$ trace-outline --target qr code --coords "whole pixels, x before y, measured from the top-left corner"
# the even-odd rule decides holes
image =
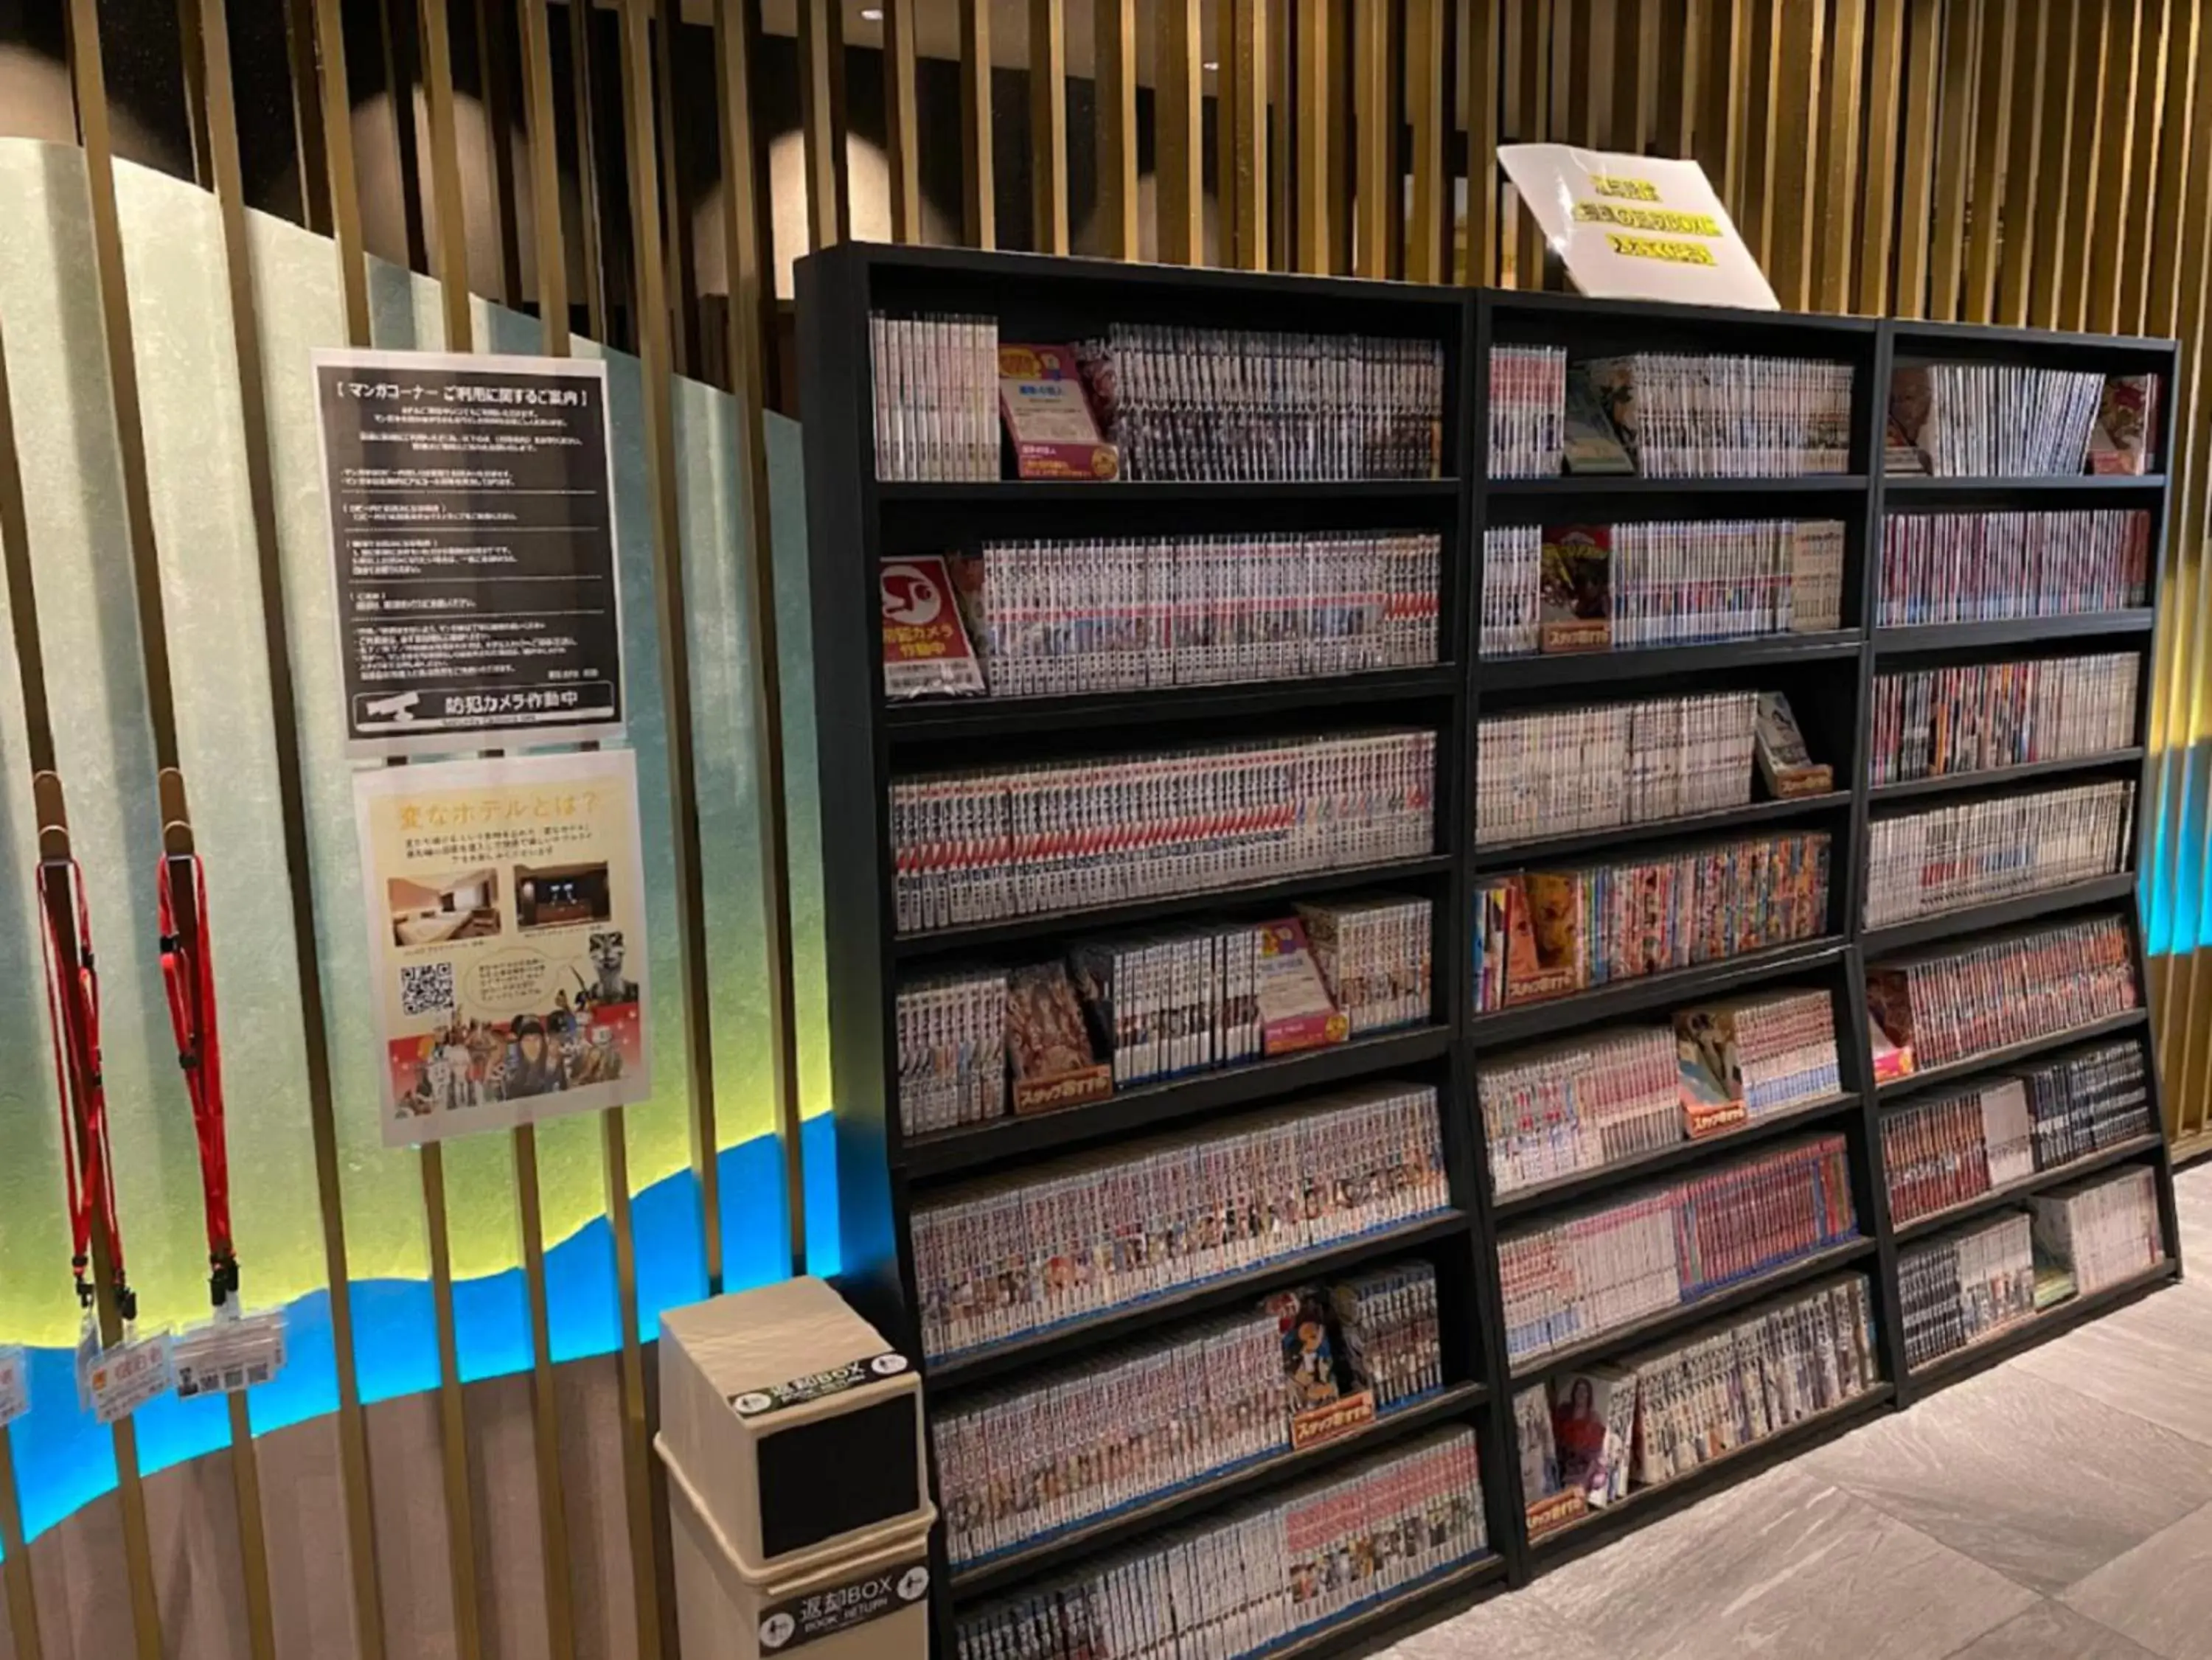
[[[402,1015],[407,1017],[451,1011],[455,1006],[454,965],[449,961],[437,961],[400,966]]]

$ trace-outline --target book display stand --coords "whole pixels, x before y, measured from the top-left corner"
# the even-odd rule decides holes
[[[921,1362],[943,1524],[933,1542],[937,1653],[994,1653],[994,1628],[1051,1654],[1055,1590],[1090,1575],[1097,1617],[1139,1619],[1158,1582],[1257,1633],[1224,1652],[1365,1650],[1613,1537],[2179,1272],[2171,1180],[2148,1042],[2131,839],[2113,872],[1866,930],[1872,849],[1899,869],[1891,816],[1992,796],[2147,773],[2152,611],[1885,626],[1885,536],[1900,514],[2101,506],[2147,512],[2153,573],[2168,511],[2162,476],[1996,481],[1885,476],[1887,390],[1898,360],[2011,364],[2174,376],[2170,344],[850,243],[802,260],[798,278],[843,1277],[861,1314]],[[1122,667],[1054,695],[887,694],[884,564],[914,566],[915,639],[944,639],[930,594],[948,558],[1035,543],[1243,548],[1273,536],[1382,548],[1374,667],[1344,669],[1336,621],[1242,625],[1202,666]],[[1571,364],[1682,352],[1849,367],[1849,391],[1824,416],[1844,470],[1793,476],[1490,476],[1494,348],[1563,348]],[[1826,1074],[1776,1107],[1561,1164],[1502,1166],[1480,1091],[1489,1069],[1678,1016],[1743,1022],[1741,1003],[1779,994],[1833,1039]],[[1864,1341],[1747,1430],[1569,1518],[1531,1493],[1516,1397],[1755,1324],[1782,1309],[1790,1322],[1856,1321]],[[1549,819],[1478,834],[1486,723],[1685,698],[1731,726],[1744,779],[1757,694],[1781,694],[1827,778],[1711,804],[1558,832]],[[2038,1193],[2134,1166],[2151,1172],[2161,1236],[2156,1263],[1908,1367],[1905,1272],[1917,1243]],[[1893,1228],[1885,1116],[1950,1087],[2115,1033],[2144,1045],[2145,1130],[2007,1178]],[[1869,968],[2030,921],[2110,916],[2126,929],[2127,1009],[1878,1080]],[[2106,750],[1868,788],[1880,675],[2081,652],[2139,652],[2133,742]],[[1112,1452],[1110,1502],[1085,1499],[1091,1465],[949,1496],[948,1460],[1006,1457],[1027,1390],[1040,1398],[1032,1435],[1091,1448],[1121,1372],[1166,1378],[1201,1350],[1218,1384],[1263,1308],[1279,1308],[1293,1388],[1322,1322],[1291,1293],[1346,1311],[1340,1394],[1283,1436],[1210,1442],[1251,1398],[1209,1398],[1170,1431],[1191,1474],[1152,1481]],[[1159,404],[1146,451],[1088,461],[1099,482],[975,477],[977,323],[1000,344],[1065,348],[1137,330],[1114,368],[1133,402],[1137,349],[1247,352],[1226,396]],[[902,996],[1044,1024],[1077,1003],[1031,978],[1041,964],[1079,980],[1095,1044],[1020,1096],[945,1094],[924,1128],[902,1107]],[[1569,523],[1632,527],[1612,560],[1616,635],[1669,643],[1484,655],[1505,619],[1488,538]],[[1651,535],[1752,522],[1803,524],[1797,612],[1769,633],[1680,621]],[[1328,1029],[1270,1015],[1267,930],[1296,921],[1347,1014],[1354,922],[1388,900],[1398,960],[1425,959],[1383,1019]],[[960,478],[886,455],[883,319],[923,319],[961,342],[941,355]],[[1630,1205],[1680,1234],[1680,1281],[1608,1292],[1564,1322],[1547,1298],[1577,1228]],[[1198,1021],[1161,1033],[1115,1000],[1167,948],[1206,970]],[[1349,388],[1349,426],[1297,427],[1297,459],[1250,463],[1255,433]],[[1230,1560],[1291,1586],[1265,1618],[1199,1582]],[[1247,342],[1263,336],[1331,367],[1304,402],[1269,391],[1296,378]],[[1149,827],[1203,809],[1211,836],[1199,853],[1156,857]],[[1714,605],[1770,606],[1779,589],[1692,564]],[[1409,1317],[1426,1356],[1389,1390],[1376,1344]],[[1550,951],[1573,960],[1538,998],[1524,970]],[[1093,811],[1069,846],[1054,815]]]

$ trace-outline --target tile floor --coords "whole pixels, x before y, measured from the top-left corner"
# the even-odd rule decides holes
[[[1396,1645],[1389,1660],[1718,1660],[1742,1655],[1809,1660],[2212,1660],[2212,1164],[2179,1178],[2184,1256],[2196,1276],[1852,1433]]]

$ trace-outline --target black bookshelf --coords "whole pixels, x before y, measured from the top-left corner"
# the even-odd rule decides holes
[[[1439,1093],[1450,1209],[1138,1304],[924,1364],[932,1403],[1082,1358],[1180,1315],[1250,1305],[1267,1291],[1412,1253],[1437,1267],[1445,1390],[1338,1441],[1257,1462],[990,1560],[952,1570],[937,1545],[936,1639],[945,1655],[959,1615],[1164,1525],[1185,1524],[1445,1422],[1476,1431],[1492,1554],[1357,1609],[1283,1647],[1302,1656],[1362,1651],[1600,1544],[2179,1274],[2170,1173],[2163,1136],[2111,1152],[2098,1167],[2146,1158],[2158,1167],[2168,1263],[1908,1376],[1880,1135],[1881,1113],[1930,1086],[2104,1033],[2148,1030],[2142,1011],[1879,1086],[1872,1075],[1863,970],[1869,950],[1915,948],[2014,918],[2097,906],[2133,913],[2127,876],[1866,934],[1862,929],[1869,818],[1976,791],[2147,767],[2147,737],[2113,754],[1869,790],[1873,681],[1878,668],[2140,645],[2149,662],[2152,612],[1917,627],[1878,627],[1879,546],[1889,511],[2144,506],[2162,547],[2169,508],[2165,479],[1884,480],[1882,439],[1890,366],[1911,354],[2160,370],[2172,387],[2173,348],[2157,342],[849,243],[800,262],[798,285],[827,888],[825,905],[845,1291],[895,1343],[921,1360],[908,1231],[912,1207],[945,1184],[1017,1172],[1065,1154],[1285,1104],[1361,1079],[1432,1083]],[[1074,340],[1119,322],[1398,335],[1441,342],[1447,363],[1443,478],[1339,483],[913,483],[875,480],[867,313],[992,312],[1005,339]],[[1073,696],[890,704],[882,694],[874,573],[879,558],[968,548],[991,537],[1302,530],[1434,530],[1443,537],[1441,662],[1373,674]],[[1428,1023],[1320,1051],[1125,1088],[1101,1103],[908,1137],[898,1126],[894,991],[902,974],[950,960],[1034,961],[1068,938],[1204,912],[1254,913],[1312,894],[1418,891],[1435,902],[1435,1003]],[[901,773],[971,763],[1144,749],[1257,732],[1349,730],[1389,721],[1439,731],[1436,840],[1428,856],[1115,906],[902,936],[893,922],[888,787]],[[1883,1381],[1869,1393],[1559,1531],[1529,1539],[1512,1421],[1513,1390],[1569,1366],[1668,1340],[1848,1269],[1869,1275]],[[1823,990],[1833,1002],[1841,1074],[1837,1094],[1704,1139],[1494,1197],[1474,1084],[1477,1068],[1532,1045],[1736,993],[1786,987]],[[1486,479],[1489,350],[1504,342],[1568,346],[1577,358],[1620,350],[1705,350],[1848,361],[1854,370],[1850,471],[1838,476],[1760,480]],[[1846,526],[1842,626],[1832,631],[1620,651],[1485,659],[1477,653],[1484,531],[1492,524],[1822,516]],[[1568,1350],[1511,1364],[1497,1257],[1500,1232],[1752,1155],[1794,1135],[1844,1135],[1858,1236]],[[1476,885],[1494,873],[1762,832],[1818,828],[1832,835],[1828,912],[1818,938],[1478,1015],[1472,1010]],[[1483,715],[1695,690],[1784,688],[1838,786],[1832,794],[1606,832],[1478,846],[1473,828],[1477,722]]]

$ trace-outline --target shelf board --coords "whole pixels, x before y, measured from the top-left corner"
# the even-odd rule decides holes
[[[2094,771],[2125,763],[2141,764],[2146,751],[2138,746],[2077,756],[1904,780],[1871,786],[1869,798],[1875,807],[1893,800],[1996,788],[2015,783],[2075,772]]]
[[[1076,727],[1197,723],[1237,719],[1256,715],[1383,701],[1447,699],[1460,690],[1460,669],[1446,664],[1307,678],[1139,688],[1048,697],[939,699],[886,704],[883,724],[893,744],[967,740],[1054,732]]]
[[[925,1373],[933,1389],[961,1387],[1076,1355],[1151,1330],[1164,1320],[1253,1302],[1273,1291],[1373,1259],[1467,1233],[1470,1222],[1466,1212],[1448,1209],[1391,1227],[1378,1229],[1327,1245],[1082,1317],[1048,1328],[925,1362]]]
[[[1627,679],[1668,679],[1736,668],[1806,663],[1857,657],[1863,643],[1861,630],[1849,629],[1819,633],[1753,636],[1731,640],[1613,651],[1483,657],[1476,668],[1478,686],[1495,691],[1592,685]]]
[[[2008,1066],[2045,1052],[2136,1029],[2148,1023],[2148,1010],[2140,1007],[2084,1024],[1980,1053],[1880,1083],[1877,1088],[1877,1100],[1886,1103],[1926,1088]]]
[[[2164,474],[2140,476],[2088,475],[1955,476],[1932,476],[1923,474],[1884,475],[1881,481],[1885,494],[1912,498],[1917,505],[1921,500],[1952,495],[2002,494],[2024,496],[2085,492],[2103,494],[2155,494],[2164,490],[2167,481]]]
[[[1937,1233],[1947,1227],[2002,1208],[2055,1184],[2109,1168],[2156,1148],[2162,1136],[2148,1131],[2128,1141],[1996,1188],[1893,1227],[1894,1238],[1899,1245]]]
[[[1668,837],[1719,832],[1848,809],[1853,799],[1850,791],[1844,790],[1789,799],[1756,801],[1699,814],[1476,847],[1474,863],[1478,870],[1513,869],[1549,859]]]
[[[1106,906],[1034,913],[1012,918],[895,936],[895,951],[902,959],[936,955],[1040,939],[1077,930],[1104,930],[1231,906],[1271,904],[1344,889],[1363,889],[1449,875],[1456,863],[1450,855],[1434,855],[1367,865],[1340,867],[1300,875]]]
[[[1860,1098],[1856,1093],[1840,1093],[1749,1120],[1723,1133],[1678,1143],[1597,1168],[1504,1194],[1493,1202],[1493,1212],[1500,1221],[1583,1199],[1636,1180],[1703,1161],[1708,1155],[1741,1152],[1790,1131],[1808,1127],[1859,1109]]]
[[[1718,1316],[1735,1312],[1876,1253],[1878,1241],[1869,1236],[1845,1240],[1686,1303],[1513,1364],[1510,1379],[1517,1387],[1595,1360],[1642,1348],[1677,1332],[1705,1324]]]
[[[1978,1338],[1973,1342],[1911,1368],[1907,1375],[1909,1396],[1916,1400],[1933,1386],[1956,1380],[2099,1317],[2179,1275],[2179,1263],[2170,1257],[2097,1291],[2079,1294],[2031,1318]]]
[[[1720,961],[1632,978],[1559,997],[1474,1015],[1468,1029],[1479,1050],[1523,1042],[1551,1033],[1662,1006],[1704,999],[1745,984],[1827,967],[1841,959],[1845,945],[1837,936],[1824,936],[1812,941],[1769,948]]]
[[[1862,931],[1858,939],[1863,954],[1869,963],[1900,950],[1987,929],[2008,926],[2060,911],[2125,900],[2132,894],[2138,881],[2136,873],[2125,872],[2050,889],[2021,894]]]
[[[1110,502],[1187,503],[1205,501],[1434,499],[1455,497],[1462,488],[1456,478],[1323,481],[1130,481],[1079,482],[1000,479],[986,481],[874,481],[877,501],[887,507],[906,505],[999,503],[1105,504]]]
[[[1275,1452],[1170,1490],[951,1572],[951,1594],[956,1603],[973,1601],[1124,1542],[1139,1535],[1186,1522],[1191,1518],[1287,1480],[1297,1479],[1341,1460],[1464,1415],[1489,1398],[1486,1387],[1472,1383],[1452,1385],[1377,1417],[1357,1429],[1304,1450]]]
[[[2002,645],[2033,645],[2060,639],[2152,633],[2155,626],[2155,611],[2144,608],[2073,615],[1879,627],[1874,634],[1876,657]]]
[[[1638,476],[1565,474],[1552,477],[1492,479],[1478,487],[1491,497],[1559,497],[1574,503],[1594,497],[1613,500],[1632,500],[1639,496],[1826,494],[1864,494],[1869,481],[1863,474],[1832,474],[1759,477],[1655,478]]]
[[[1529,1548],[1540,1570],[1551,1568],[1793,1457],[1875,1415],[1895,1397],[1895,1385],[1882,1380],[1856,1396],[1811,1415],[1763,1439],[1735,1448],[1662,1485],[1632,1490],[1626,1496],[1531,1540]]]
[[[1356,1039],[1337,1045],[1121,1089],[1106,1101],[916,1136],[905,1141],[901,1161],[910,1181],[933,1180],[987,1171],[1007,1161],[1036,1156],[1072,1145],[1272,1100],[1304,1090],[1433,1062],[1449,1051],[1452,1033],[1446,1026],[1429,1026]]]

